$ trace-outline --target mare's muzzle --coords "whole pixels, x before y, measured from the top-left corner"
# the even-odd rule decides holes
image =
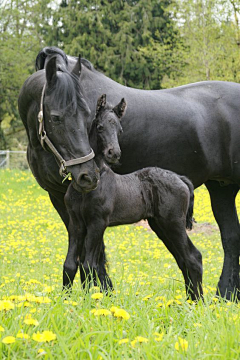
[[[68,168],[72,175],[73,181],[72,179],[74,189],[80,192],[89,192],[97,188],[98,183],[100,179],[100,175],[99,170],[94,160],[91,160],[86,163],[80,165],[82,166],[73,166]]]

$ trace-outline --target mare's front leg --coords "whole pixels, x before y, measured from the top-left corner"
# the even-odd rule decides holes
[[[80,213],[80,209],[79,204],[81,197],[79,193],[74,190],[72,186],[69,186],[68,190],[65,196],[65,202],[66,206],[69,216],[69,220],[68,233],[69,241],[68,252],[64,263],[63,270],[63,289],[71,290],[72,285],[77,271],[80,259],[80,255],[83,251],[84,244],[86,233],[86,227]]]
[[[203,296],[202,285],[202,258],[201,254],[198,250],[193,244],[187,235],[185,227],[185,218],[183,222],[177,221],[173,222],[163,223],[157,219],[152,219],[148,219],[149,224],[152,229],[164,243],[165,245],[174,257],[184,277],[187,296],[191,295],[190,296],[192,300],[197,300]]]
[[[66,229],[68,229],[69,221],[69,216],[64,200],[65,193],[55,193],[53,196],[53,194],[49,192],[49,196],[52,203],[54,207],[58,213],[64,223],[66,227]]]
[[[219,182],[213,181],[206,182],[206,186],[210,194],[213,213],[219,227],[221,233],[221,237],[224,253],[224,260],[222,272],[218,285],[217,294],[229,300],[236,299],[237,296],[240,301],[240,291],[239,268],[240,240],[240,227],[235,204],[235,199],[240,187],[235,185],[220,186]]]
[[[85,258],[83,264],[83,270],[87,277],[89,282],[92,278],[96,286],[97,284],[97,278],[99,279],[103,292],[113,288],[111,280],[108,275],[106,271],[106,263],[105,248],[103,240],[103,235],[105,230],[107,226],[105,220],[97,217],[92,220],[87,227],[87,236],[85,240]]]

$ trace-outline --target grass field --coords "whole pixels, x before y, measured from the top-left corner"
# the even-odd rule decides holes
[[[71,298],[65,299],[61,292],[62,278],[62,267],[67,251],[67,233],[60,219],[50,203],[47,193],[38,187],[30,172],[0,170],[0,355],[0,359],[99,359],[232,359],[240,359],[240,306],[230,302],[219,301],[214,295],[222,267],[223,255],[219,234],[214,223],[206,190],[202,188],[196,190],[195,217],[198,223],[190,234],[192,240],[202,253],[203,257],[204,275],[203,279],[205,302],[196,304],[186,301],[183,278],[173,258],[156,236],[145,228],[133,225],[106,229],[105,240],[109,265],[109,272],[114,284],[115,292],[110,296],[101,295],[98,288],[92,288],[89,294],[83,293],[77,273]]]

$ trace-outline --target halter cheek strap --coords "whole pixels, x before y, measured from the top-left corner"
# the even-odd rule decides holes
[[[66,172],[68,166],[71,166],[84,163],[94,158],[95,155],[93,150],[91,148],[91,152],[87,155],[82,157],[69,160],[66,161],[61,155],[47,136],[44,124],[43,109],[43,101],[45,92],[46,84],[47,83],[45,83],[42,90],[40,106],[40,110],[38,114],[39,128],[40,141],[42,146],[45,151],[45,142],[60,163],[59,175],[66,177],[68,175]]]

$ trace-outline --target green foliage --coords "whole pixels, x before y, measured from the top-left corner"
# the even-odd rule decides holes
[[[51,0],[45,0],[40,2],[36,0],[27,1],[21,0],[6,0],[1,9],[0,36],[0,51],[1,55],[0,70],[0,96],[1,100],[0,107],[0,149],[8,147],[21,149],[26,143],[26,135],[22,135],[23,126],[18,113],[17,102],[19,91],[27,77],[33,73],[34,69],[34,60],[39,50],[42,46],[42,37],[41,32],[45,21],[48,21],[48,15],[49,10],[48,5]]]

